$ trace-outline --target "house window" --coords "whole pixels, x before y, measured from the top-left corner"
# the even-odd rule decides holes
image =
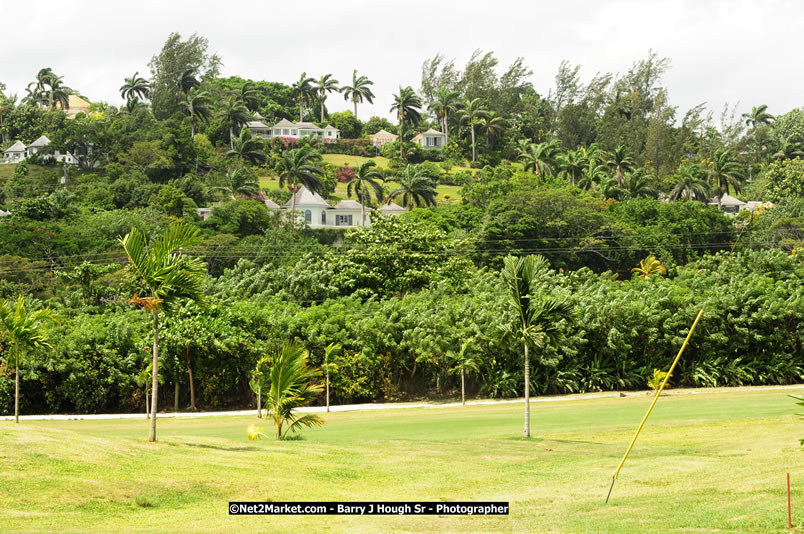
[[[309,224],[312,220],[312,215],[311,210],[307,209],[306,211],[305,209],[305,222]]]
[[[326,211],[322,211],[321,216],[321,223],[322,225],[326,225],[327,224]]]
[[[274,131],[277,136],[281,135],[281,130],[279,129],[277,129]]]
[[[294,130],[296,129],[292,130],[292,134],[293,136],[297,136],[298,134],[298,130]]]
[[[289,129],[283,129],[283,135],[289,135]]]
[[[328,137],[332,137],[332,132],[330,131],[328,131],[327,134]]]
[[[353,215],[336,215],[336,226],[353,226]]]

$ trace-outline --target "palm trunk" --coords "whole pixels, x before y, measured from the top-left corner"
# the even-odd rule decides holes
[[[443,133],[445,133],[445,146],[448,145],[449,138],[448,125],[448,114],[445,110],[445,113],[442,121],[443,123]]]
[[[156,442],[156,415],[158,388],[158,314],[154,312],[154,329],[153,352],[152,382],[151,413],[151,417],[149,438],[149,442]]]
[[[175,377],[174,392],[174,412],[178,412],[179,410],[180,385],[178,376]]]
[[[466,406],[465,405],[465,373],[463,369],[461,371],[461,389],[462,405]]]
[[[475,133],[474,126],[472,123],[471,128],[472,149],[472,161],[474,162],[476,159],[475,138]]]
[[[149,405],[150,407],[149,396],[149,390],[146,384],[145,389],[145,401],[146,407],[145,405],[146,411],[145,409],[146,415],[146,419],[150,419],[150,410]]]
[[[329,370],[327,370],[326,375],[326,411],[330,413],[330,379]]]
[[[189,387],[190,395],[190,409],[195,411],[197,410],[195,402],[194,379],[191,364],[189,358],[189,349],[186,349],[185,355],[187,360],[188,376]]]
[[[257,398],[257,414],[258,418],[262,418],[261,396],[261,384],[258,385]]]
[[[354,113],[356,119],[357,117],[357,101],[354,101]]]
[[[322,97],[321,104],[321,122],[325,121],[324,120],[324,100]]]
[[[303,120],[303,101],[301,98],[299,102],[300,108],[299,122],[302,122]]]
[[[527,342],[525,342],[524,349],[524,370],[525,392],[525,412],[524,433],[524,437],[529,438],[530,436],[530,380],[529,359]]]
[[[361,195],[362,203],[361,202],[362,222],[362,227],[365,227],[366,218],[365,209],[365,193],[364,191]]]
[[[19,350],[20,349],[16,348],[16,354],[15,377],[15,423],[19,424],[19,388],[20,384],[19,373]]]
[[[234,150],[233,135],[233,128],[231,127],[229,128],[230,138],[230,145],[232,150]]]

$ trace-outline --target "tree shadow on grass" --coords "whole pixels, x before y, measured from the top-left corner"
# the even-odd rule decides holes
[[[162,442],[169,446],[176,447],[189,447],[229,451],[251,451],[262,450],[258,447],[252,446],[235,446],[229,447],[205,444],[195,443],[166,442],[165,442]]]

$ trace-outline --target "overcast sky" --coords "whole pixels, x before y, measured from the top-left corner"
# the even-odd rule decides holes
[[[476,48],[495,52],[502,70],[520,55],[534,72],[532,83],[539,94],[547,95],[562,59],[581,65],[584,82],[598,72],[625,72],[635,60],[645,57],[650,48],[673,61],[663,82],[679,115],[705,100],[717,119],[725,103],[737,104],[740,113],[764,102],[775,115],[803,105],[804,75],[801,58],[804,47],[804,2],[793,0],[556,1],[550,2],[500,0],[448,2],[408,0],[401,2],[354,0],[257,1],[143,0],[133,3],[72,0],[68,4],[48,0],[27,4],[12,15],[6,8],[2,36],[4,54],[0,63],[0,80],[21,98],[40,67],[51,67],[69,85],[94,100],[120,104],[119,87],[135,71],[150,78],[147,63],[173,31],[186,37],[195,32],[209,39],[210,50],[223,58],[222,74],[291,84],[304,71],[314,77],[331,72],[343,85],[349,81],[354,68],[374,81],[375,102],[358,107],[361,121],[375,115],[388,116],[392,93],[401,85],[420,86],[421,62],[441,52],[462,68]],[[332,94],[327,101],[330,112],[351,109],[340,95]]]

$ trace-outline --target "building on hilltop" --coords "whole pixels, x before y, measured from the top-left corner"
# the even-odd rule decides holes
[[[18,140],[8,149],[3,152],[3,157],[0,163],[5,163],[9,164],[18,163],[38,153],[52,143],[47,137],[43,135],[27,146]],[[70,153],[56,150],[51,153],[42,154],[43,158],[53,158],[55,161],[71,165],[78,165],[78,160]]]
[[[446,140],[446,135],[433,129],[430,129],[415,136],[411,141],[425,148],[436,148],[441,149],[445,146]]]
[[[296,123],[283,119],[271,126],[266,125],[262,120],[258,119],[259,115],[255,115],[255,120],[247,123],[246,127],[250,130],[253,136],[267,139],[279,137],[297,139],[304,137],[317,137],[327,141],[333,141],[340,138],[340,130],[328,124],[321,128],[310,122],[300,122]]]
[[[373,145],[378,148],[386,144],[393,143],[399,137],[394,134],[381,129],[381,130],[369,136]]]

